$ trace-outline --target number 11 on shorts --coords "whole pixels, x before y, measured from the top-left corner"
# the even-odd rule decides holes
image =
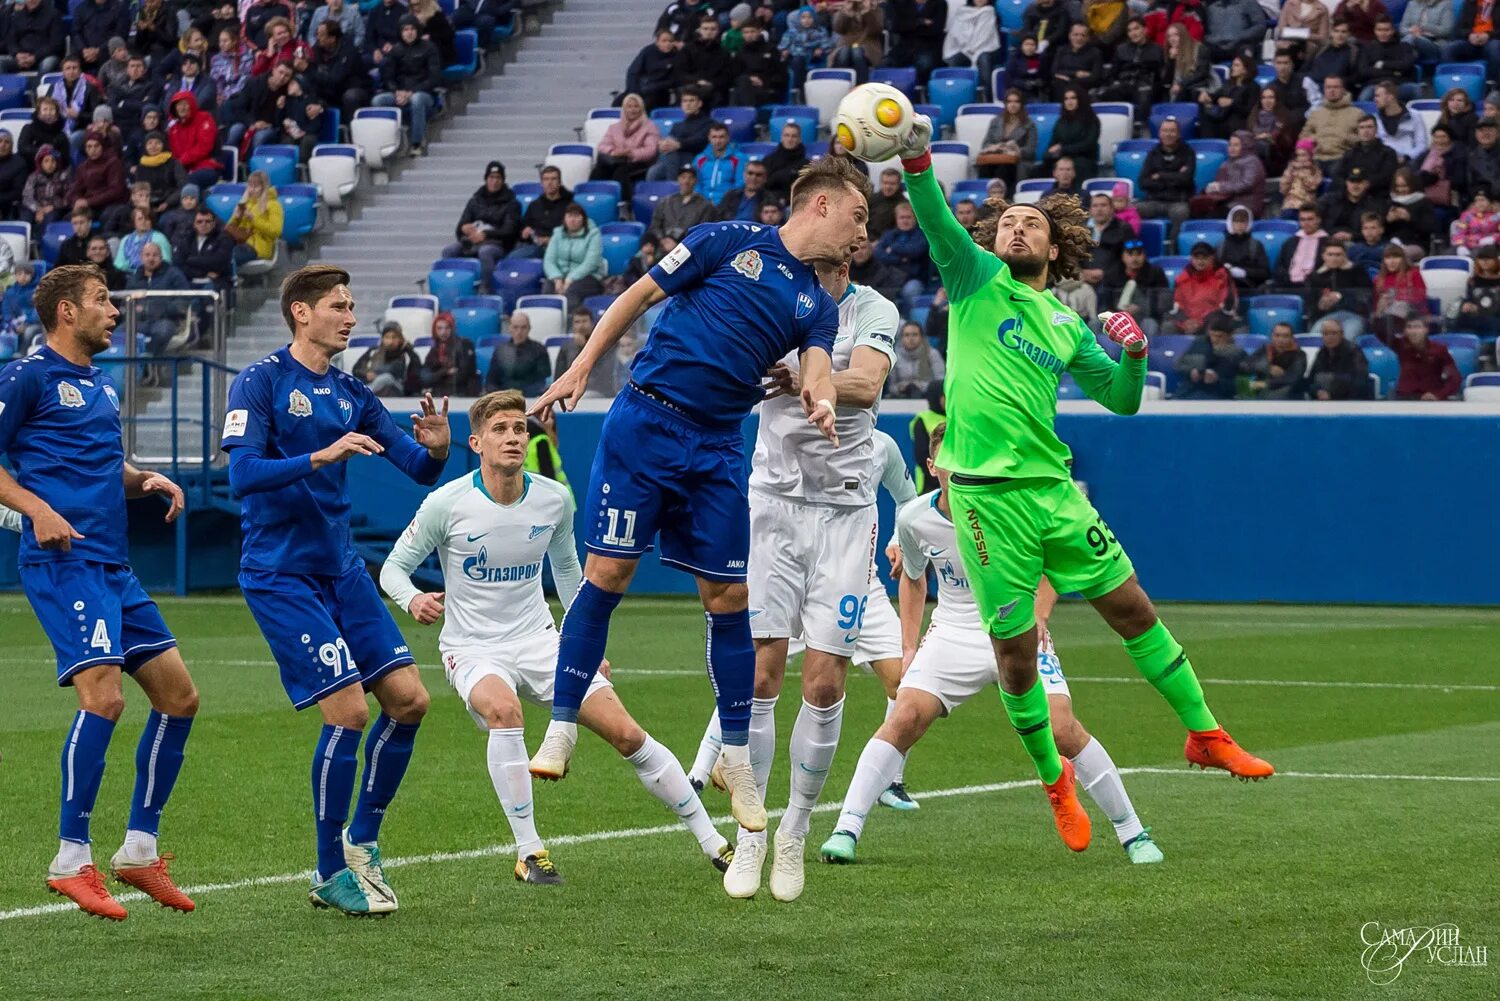
[[[601,540],[607,545],[633,549],[636,544],[634,532],[637,515],[636,511],[628,509],[623,510],[610,507],[605,510],[609,525],[608,530]],[[620,530],[623,521],[623,532]]]

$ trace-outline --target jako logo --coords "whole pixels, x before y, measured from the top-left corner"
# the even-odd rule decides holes
[[[997,335],[999,342],[1002,346],[1017,351],[1038,366],[1060,376],[1065,370],[1065,364],[1053,354],[1026,339],[1023,335],[1024,320],[1020,317],[1005,320],[998,328]]]
[[[500,583],[531,580],[539,574],[541,569],[541,562],[500,567],[487,567],[487,548],[482,546],[478,554],[465,560],[463,564],[463,573],[468,579],[483,583]]]
[[[972,534],[981,566],[986,568],[989,564],[989,558],[983,532],[979,522],[979,517],[976,509],[971,508],[966,511],[966,520]]]

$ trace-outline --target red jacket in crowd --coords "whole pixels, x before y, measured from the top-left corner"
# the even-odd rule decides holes
[[[1232,308],[1235,301],[1234,282],[1226,268],[1216,265],[1200,271],[1189,265],[1178,276],[1174,293],[1174,312],[1201,324],[1216,310]]]
[[[1403,335],[1392,340],[1392,347],[1399,360],[1400,370],[1396,388],[1397,397],[1403,399],[1419,399],[1430,393],[1441,401],[1455,397],[1461,390],[1462,378],[1455,362],[1446,346],[1429,338],[1419,347],[1413,344]]]
[[[168,110],[170,121],[167,128],[167,138],[171,152],[185,170],[190,172],[201,169],[219,169],[221,164],[216,160],[218,127],[214,118],[209,112],[201,110],[194,95],[188,91],[180,91],[172,97]],[[180,101],[188,104],[187,114],[179,117],[178,110]]]

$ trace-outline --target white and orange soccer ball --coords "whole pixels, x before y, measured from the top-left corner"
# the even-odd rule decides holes
[[[844,96],[838,105],[834,119],[834,138],[852,156],[868,162],[882,162],[894,158],[914,124],[916,113],[907,96],[897,88],[883,83],[869,83],[855,87]]]

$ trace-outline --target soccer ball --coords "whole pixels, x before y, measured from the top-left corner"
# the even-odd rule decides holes
[[[854,157],[867,162],[883,162],[896,157],[902,142],[913,126],[916,113],[907,96],[895,87],[881,83],[867,83],[851,90],[839,103],[834,120],[834,136],[839,145]]]

